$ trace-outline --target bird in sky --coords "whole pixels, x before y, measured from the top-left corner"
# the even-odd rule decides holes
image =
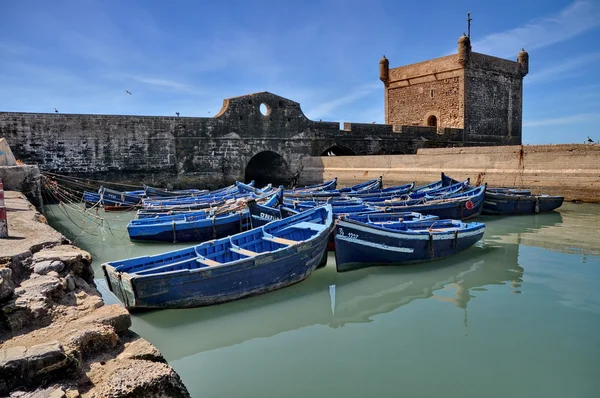
[[[177,116],[178,118],[180,115],[180,113],[179,112],[175,112],[175,113]]]
[[[587,137],[587,142],[589,143],[593,143],[594,142],[588,135]]]
[[[130,91],[126,90],[125,91],[126,93],[130,95],[132,95],[132,93]]]
[[[60,112],[55,108],[54,107],[54,112],[56,113]]]

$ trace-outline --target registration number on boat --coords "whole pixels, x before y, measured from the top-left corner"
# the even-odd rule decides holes
[[[350,232],[350,233],[347,234],[347,237],[351,239],[356,239],[360,236],[358,234]],[[346,236],[344,231],[341,227],[338,231],[338,235],[342,236]]]

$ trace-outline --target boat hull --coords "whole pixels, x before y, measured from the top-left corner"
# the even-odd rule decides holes
[[[243,260],[231,266],[201,268],[184,272],[146,275],[136,277],[125,273],[121,274],[111,266],[103,265],[104,275],[110,289],[128,309],[182,308],[207,306],[236,300],[280,289],[302,281],[309,277],[322,261],[326,250],[328,231],[324,231],[319,238],[299,245],[292,249],[273,253],[261,258]]]
[[[136,241],[182,242],[203,242],[209,240],[229,236],[250,229],[249,214],[246,212],[237,214],[222,219],[216,218],[214,221],[210,218],[201,219],[197,221],[181,222],[168,222],[156,224],[140,225],[134,225],[130,223],[127,228],[130,240]]]
[[[338,221],[333,232],[336,246],[336,267],[338,272],[343,272],[376,266],[387,265],[405,265],[433,261],[453,255],[469,248],[482,238],[485,229],[483,225],[475,230],[471,230],[437,234],[420,234],[416,236],[406,235],[400,232],[384,231],[365,227],[359,224],[343,221]]]
[[[562,205],[564,198],[560,196],[534,195],[513,194],[486,192],[482,210],[483,214],[509,215],[528,214],[551,211],[557,209]]]

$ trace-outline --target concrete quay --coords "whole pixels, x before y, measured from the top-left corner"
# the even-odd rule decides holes
[[[415,155],[347,156],[305,157],[302,161],[302,169],[299,180],[301,185],[310,184],[338,177],[339,185],[350,185],[382,176],[385,186],[396,185],[414,181],[419,185],[439,180],[441,171],[460,181],[469,177],[473,185],[486,183],[490,186],[501,187],[531,188],[534,193],[541,194],[563,195],[566,200],[600,203],[600,144],[569,144],[567,145],[523,145],[488,147],[435,148],[419,149]]]
[[[0,239],[0,396],[23,397],[189,397],[187,390],[176,373],[166,362],[158,350],[148,342],[129,330],[131,319],[129,313],[120,305],[105,305],[94,284],[90,253],[74,246],[63,236],[48,225],[44,216],[19,192],[6,191],[5,196],[8,218],[9,239]]]

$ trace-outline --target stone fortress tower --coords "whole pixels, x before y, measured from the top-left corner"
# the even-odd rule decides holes
[[[507,144],[521,144],[522,130],[522,107],[523,77],[529,72],[529,55],[524,49],[518,54],[516,62],[478,53],[472,51],[470,38],[463,34],[458,41],[458,53],[451,55],[413,64],[390,69],[388,59],[384,56],[380,61],[380,80],[384,83],[385,106],[385,123],[395,125],[415,125],[464,129],[465,135],[471,139],[497,142]]]

